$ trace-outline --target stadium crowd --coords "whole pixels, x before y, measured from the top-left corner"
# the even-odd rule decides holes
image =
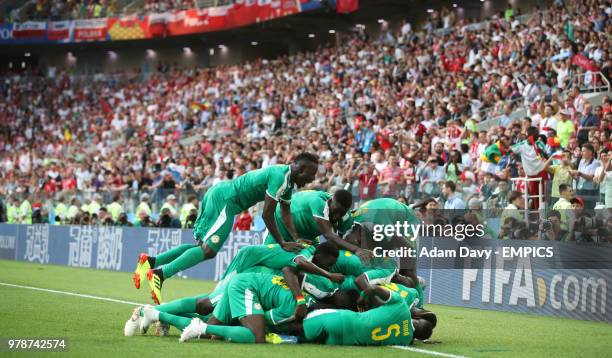
[[[410,204],[431,202],[441,208],[508,208],[517,198],[515,191],[533,191],[531,182],[511,179],[541,176],[549,188],[544,200],[553,206],[561,196],[558,185],[566,184],[578,193],[569,198],[592,210],[598,201],[612,207],[612,166],[609,158],[612,111],[609,97],[600,105],[589,105],[579,87],[610,81],[610,42],[612,6],[607,1],[593,0],[555,5],[519,20],[510,8],[481,25],[454,17],[452,12],[434,12],[419,33],[408,23],[372,38],[362,27],[349,35],[341,35],[340,46],[268,60],[258,60],[234,66],[181,69],[161,63],[153,74],[137,73],[97,74],[89,79],[51,68],[33,75],[8,74],[0,86],[0,192],[15,209],[26,201],[53,211],[52,199],[63,198],[65,205],[83,209],[64,217],[64,221],[80,223],[89,211],[89,219],[118,197],[123,208],[140,220],[140,212],[133,208],[145,192],[156,206],[171,194],[184,203],[191,194],[199,197],[210,186],[253,169],[286,162],[302,150],[318,152],[323,162],[312,188],[352,190],[357,202],[380,196],[395,197]],[[486,130],[478,130],[478,123],[495,118],[499,122]],[[528,114],[518,119],[511,114],[524,108]],[[529,135],[529,127],[536,127],[535,135]]]
[[[63,0],[57,1],[41,0],[37,0],[18,8],[12,9],[7,15],[8,22],[15,22],[33,20],[45,20],[58,21],[63,20],[104,18],[108,17],[121,15],[121,10],[119,5],[116,0]],[[162,1],[152,0],[147,0],[138,8],[131,9],[130,12],[135,12],[140,14],[165,12],[170,11],[183,10],[197,7],[195,1],[191,0],[166,0]]]
[[[9,21],[14,22],[32,20],[46,20],[57,21],[69,19],[82,19],[103,18],[116,15],[117,5],[115,0],[63,0],[57,1],[41,0],[37,0],[19,8],[13,9],[9,15]]]
[[[195,0],[166,0],[162,1],[150,0],[146,0],[144,7],[145,12],[164,12],[174,10],[183,10],[197,7]]]

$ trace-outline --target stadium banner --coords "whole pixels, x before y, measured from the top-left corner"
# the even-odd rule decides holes
[[[588,268],[584,262],[599,260],[593,254],[593,248],[586,250],[575,243],[534,242],[519,240],[482,240],[467,239],[462,242],[448,239],[419,238],[418,251],[426,250],[434,256],[441,254],[440,250],[481,249],[488,247],[529,247],[534,248],[552,245],[554,252],[571,254],[574,261],[585,261],[578,264],[563,259],[564,264],[538,264],[537,259],[525,257],[502,259],[497,255],[491,255],[490,260],[455,260],[455,266],[434,264],[434,260],[419,258],[418,263],[418,273],[426,282],[425,295],[427,303],[441,304],[491,310],[565,317],[577,319],[612,322],[612,289],[608,289],[612,279],[612,268]],[[179,229],[99,226],[73,226],[0,224],[0,258],[38,263],[131,272],[134,268],[139,253],[144,252],[153,256],[183,244],[194,245],[192,231]],[[215,258],[180,273],[177,277],[210,280],[218,280],[241,247],[263,244],[262,231],[238,231],[233,233]],[[595,249],[603,256],[610,257],[611,248],[602,246]]]
[[[144,18],[135,15],[133,16],[127,16],[120,18],[108,18],[108,34],[109,40],[125,40],[144,39],[148,37],[146,29],[148,25]]]
[[[566,317],[575,319],[601,321],[612,323],[612,288],[607,289],[612,282],[612,269],[609,264],[612,252],[612,248],[608,246],[586,245],[571,243],[542,241],[469,239],[457,246],[457,240],[424,238],[419,238],[419,252],[428,251],[432,257],[423,259],[422,254],[418,260],[418,275],[423,277],[427,284],[425,296],[428,303],[501,311]],[[491,249],[491,256],[487,259],[467,258],[437,259],[454,252],[459,254],[462,250],[467,253],[469,248],[476,256],[477,250]],[[553,252],[556,258],[537,257],[538,250],[544,256],[547,248]],[[503,255],[504,247],[515,248],[514,255]],[[525,250],[533,253],[526,255]],[[454,268],[449,262],[455,262]],[[607,257],[606,263],[601,261]]]
[[[108,19],[104,18],[105,19],[97,19],[75,20],[74,23],[74,27],[73,38],[74,42],[89,41],[101,41],[106,40],[108,28]]]
[[[130,272],[134,269],[138,255],[143,252],[154,256],[183,244],[195,244],[192,230],[157,228],[145,228],[102,226],[61,226],[41,224],[30,225],[0,224],[0,258],[37,263]],[[246,231],[233,232],[214,260],[206,261],[186,271],[179,273],[179,277],[207,280],[218,280],[241,247],[263,244],[262,232]]]
[[[272,18],[276,17],[285,16],[296,14],[302,11],[307,11],[306,9],[302,9],[300,1],[288,0],[273,0],[270,9],[271,7]],[[280,14],[277,13],[280,11]],[[276,16],[275,14],[276,11]]]
[[[213,7],[201,9],[192,9],[161,13],[154,13],[143,16],[132,15],[119,18],[90,19],[44,22],[32,22],[0,24],[0,45],[8,44],[54,43],[127,40],[146,39],[194,34],[215,31],[226,30],[295,14],[305,11],[315,10],[321,8],[321,2],[316,0],[309,1],[299,0],[240,0],[230,5]]]
[[[53,41],[66,42],[70,40],[73,27],[73,21],[54,21],[49,23],[49,27],[47,33],[47,39]]]
[[[21,23],[15,23],[13,29],[12,36],[16,39],[44,39],[46,34],[47,26],[47,22],[28,21]]]

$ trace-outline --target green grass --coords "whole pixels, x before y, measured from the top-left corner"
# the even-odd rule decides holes
[[[64,336],[69,338],[69,352],[60,354],[83,357],[102,356],[176,357],[181,356],[252,357],[369,357],[432,356],[385,347],[337,347],[313,345],[245,345],[222,342],[200,341],[178,344],[178,331],[173,329],[170,337],[141,336],[123,337],[123,326],[132,309],[130,305],[0,285],[0,337],[55,337]],[[434,345],[416,344],[416,348],[472,357],[498,356],[503,357],[577,357],[599,357],[610,356],[612,349],[612,325],[601,323],[434,305],[427,305],[438,314],[438,324],[433,338],[443,343]],[[0,260],[0,282],[86,294],[137,302],[149,303],[148,290],[134,290],[131,280],[132,274],[26,263]],[[211,291],[214,282],[204,281],[173,279],[164,284],[165,300]]]

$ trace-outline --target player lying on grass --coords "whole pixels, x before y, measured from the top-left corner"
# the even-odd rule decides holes
[[[135,309],[131,318],[125,324],[125,335],[133,335],[138,328],[144,333],[151,320],[173,325],[181,330],[189,323],[189,319],[193,317],[199,317],[206,320],[224,296],[226,288],[236,275],[226,279],[226,284],[219,284],[212,293],[177,300],[154,307],[139,307]],[[300,287],[307,291],[311,291],[314,296],[320,299],[330,296],[337,290],[337,286],[323,276],[306,274],[299,277],[300,286],[294,286],[295,295],[300,295]],[[338,255],[338,251],[334,244],[326,242],[317,246],[309,266],[313,266],[329,275],[325,269],[329,269],[335,262]],[[278,274],[280,270],[259,266],[240,267],[240,272],[261,274],[274,277],[274,283],[281,284],[285,281]],[[287,253],[297,259],[298,266],[289,257],[285,261],[287,269],[300,268],[299,262],[303,260],[307,262],[303,257],[293,254]],[[274,245],[252,246],[261,247],[278,254],[286,253]],[[273,266],[284,261],[279,260],[264,260],[260,263],[268,262]],[[331,277],[339,281],[343,281],[343,275],[334,273]],[[294,283],[292,272],[288,272],[284,275],[290,275],[289,282]],[[272,313],[272,317],[278,317],[279,314]],[[239,254],[234,260],[241,258]],[[225,299],[224,304],[229,303]],[[242,250],[253,248],[247,247]],[[276,248],[268,248],[272,246]]]
[[[352,195],[349,191],[341,189],[336,191],[333,195],[323,191],[307,190],[296,193],[292,198],[291,209],[291,215],[296,231],[301,238],[315,244],[319,243],[319,236],[323,236],[328,241],[335,243],[338,248],[350,251],[365,259],[371,257],[371,253],[361,249],[358,245],[342,240],[341,235],[350,230],[353,222],[351,216],[347,214],[353,203]],[[283,222],[281,209],[277,208],[275,215],[276,222],[283,239],[288,242],[294,239]],[[269,235],[265,235],[265,244],[275,243],[275,239]]]
[[[208,302],[206,297],[184,299],[154,307],[150,306],[142,306],[135,309],[132,316],[126,323],[124,330],[125,336],[130,336],[138,331],[145,333],[149,325],[157,321],[170,324],[183,331],[190,323],[193,317],[215,326],[208,334],[223,337],[233,342],[246,343],[264,342],[265,328],[304,318],[309,307],[316,303],[316,295],[321,298],[332,294],[336,289],[329,280],[317,275],[304,274],[296,275],[292,268],[284,268],[282,276],[271,273],[252,272],[239,274],[233,277],[224,288],[220,299],[214,305],[212,297]],[[212,314],[208,314],[212,305],[214,307]],[[194,315],[193,310],[203,309]],[[304,292],[300,291],[303,286]]]
[[[308,342],[318,342],[333,345],[410,345],[414,338],[427,339],[431,336],[434,325],[429,321],[423,318],[412,318],[410,307],[400,295],[378,286],[371,286],[364,297],[368,298],[376,296],[381,300],[382,305],[365,312],[356,312],[348,310],[324,309],[313,311],[307,315],[303,322],[296,320],[292,323],[284,325],[284,328],[301,337]],[[193,318],[190,324],[184,330],[179,340],[183,341],[211,334],[217,335],[225,339],[235,341],[239,339],[243,342],[264,342],[263,323],[253,326],[256,331],[250,330],[254,337],[248,334],[244,327],[223,327],[204,322],[198,318]],[[263,314],[253,314],[253,322],[264,320]],[[238,303],[236,313],[232,309],[232,314],[242,312],[243,303]],[[236,329],[241,330],[241,335],[237,335]]]
[[[161,289],[164,280],[203,261],[214,258],[232,231],[234,216],[264,200],[263,219],[270,234],[283,249],[290,251],[299,251],[303,246],[295,242],[286,242],[279,232],[274,215],[279,201],[282,220],[289,235],[297,242],[299,237],[295,229],[290,211],[290,201],[294,186],[301,187],[311,182],[314,178],[318,168],[318,156],[308,153],[300,153],[290,165],[277,165],[251,171],[232,180],[220,182],[207,191],[202,200],[194,228],[194,234],[197,244],[192,245],[184,244],[154,257],[141,254],[134,274],[134,283],[137,289],[146,276],[148,280],[153,300],[157,303],[162,302]]]
[[[360,300],[364,308],[373,307],[369,310],[361,312],[331,309],[317,310],[309,313],[303,322],[295,322],[287,326],[293,333],[303,338],[307,342],[316,342],[335,345],[410,345],[414,338],[422,340],[430,338],[437,321],[435,315],[431,312],[415,309],[416,295],[403,296],[383,286],[370,285],[362,294]]]
[[[266,326],[275,326],[296,320],[301,320],[306,315],[308,306],[314,304],[316,297],[310,294],[302,295],[302,287],[316,294],[320,298],[333,294],[334,289],[330,281],[315,275],[296,275],[291,267],[283,268],[283,277],[269,274],[253,273],[245,273],[236,275],[227,285],[222,299],[218,303],[207,323],[211,328],[207,333],[198,328],[200,324],[204,324],[200,318],[190,324],[191,329],[185,328],[181,336],[180,341],[198,337],[202,334],[214,335],[233,342],[242,343],[265,343]],[[230,326],[237,323],[241,326]]]

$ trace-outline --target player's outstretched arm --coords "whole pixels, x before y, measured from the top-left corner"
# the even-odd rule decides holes
[[[359,300],[358,301],[358,306],[366,306],[370,302],[376,302],[372,300],[376,298],[380,300],[380,302],[374,304],[377,306],[381,304],[387,303],[391,297],[391,292],[383,287],[376,285],[371,285],[368,281],[364,274],[355,279],[355,283],[361,291]]]
[[[331,273],[321,268],[315,264],[301,256],[297,256],[294,261],[298,269],[307,273],[319,275],[325,277],[330,280],[337,283],[341,283],[344,279],[344,275],[337,273]]]
[[[339,235],[334,232],[331,223],[327,220],[318,217],[314,217],[319,231],[327,240],[333,242],[338,248],[353,252],[354,253],[359,256],[362,260],[366,260],[372,257],[371,252],[361,249],[360,247],[342,239]]]
[[[273,198],[269,196],[266,196],[264,202],[264,207],[262,215],[265,224],[270,234],[281,247],[287,251],[298,252],[304,247],[300,243],[289,243],[284,241],[277,227],[274,215],[278,202]],[[281,215],[283,215],[282,210],[281,211]]]
[[[295,243],[299,240],[299,236],[295,227],[291,213],[290,207],[290,203],[285,202],[281,201],[280,204],[281,219],[284,223],[285,227]]]
[[[296,307],[294,315],[295,316],[295,320],[300,321],[306,316],[307,312],[306,300],[304,298],[301,291],[301,286],[297,275],[294,268],[287,266],[282,269],[283,274],[285,281],[287,285],[291,291],[296,302]]]

